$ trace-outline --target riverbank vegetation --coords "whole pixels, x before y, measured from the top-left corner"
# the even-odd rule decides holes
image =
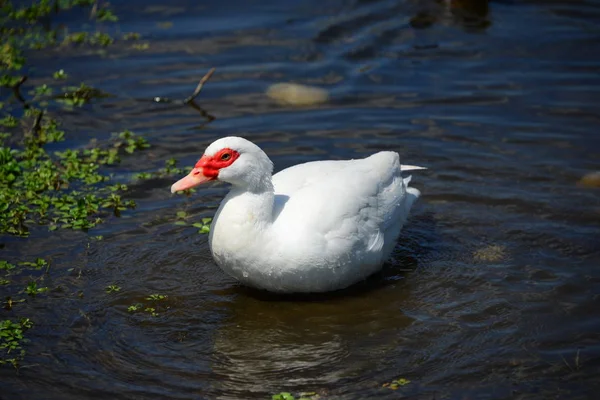
[[[122,159],[151,146],[144,138],[126,129],[113,134],[109,140],[89,139],[89,145],[69,146],[70,133],[61,128],[61,120],[71,109],[84,107],[108,94],[83,82],[73,82],[69,77],[69,64],[47,76],[39,76],[40,69],[30,62],[37,52],[50,51],[65,47],[106,49],[117,41],[136,41],[140,36],[134,33],[115,35],[107,33],[118,18],[105,2],[94,0],[40,0],[24,5],[20,2],[0,0],[0,238],[0,250],[20,240],[34,240],[48,236],[59,230],[76,230],[90,236],[90,240],[102,239],[90,230],[108,219],[135,207],[135,202],[127,197],[127,184],[114,180],[109,167],[119,164]],[[3,310],[0,319],[0,363],[18,367],[24,356],[27,330],[35,326],[35,317],[22,315],[18,307],[34,297],[46,295],[51,288],[46,283],[51,266],[49,261],[42,259],[7,260],[0,254],[0,289],[2,293]],[[53,23],[62,12],[76,13],[92,27],[87,31],[74,31],[64,24]],[[162,173],[182,172],[175,167],[175,161],[171,159]],[[39,85],[30,85],[31,80],[49,82]]]

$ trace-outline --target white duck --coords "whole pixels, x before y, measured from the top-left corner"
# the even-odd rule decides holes
[[[216,263],[227,273],[247,285],[279,293],[306,292],[325,292],[344,288],[362,280],[380,269],[392,251],[412,204],[421,192],[408,186],[411,177],[402,178],[401,171],[425,168],[400,164],[398,153],[386,151],[358,160],[309,162],[288,168],[272,176],[273,164],[266,154],[256,145],[242,137],[225,137],[212,143],[188,175],[171,186],[172,192],[188,189],[208,181],[216,180],[231,183],[231,190],[222,202],[213,220],[209,238],[209,245]]]

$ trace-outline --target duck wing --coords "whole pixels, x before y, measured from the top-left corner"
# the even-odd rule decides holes
[[[286,246],[296,246],[298,251],[315,253],[334,258],[340,254],[347,254],[352,257],[363,256],[367,253],[375,254],[380,253],[386,242],[395,240],[408,214],[412,204],[419,197],[419,191],[408,187],[409,178],[402,178],[401,173],[402,169],[398,154],[394,152],[381,152],[364,159],[341,161],[319,161],[302,164],[284,170],[273,176],[276,198],[275,212],[277,216],[273,225],[274,232],[286,241]],[[421,167],[410,167],[416,169]]]

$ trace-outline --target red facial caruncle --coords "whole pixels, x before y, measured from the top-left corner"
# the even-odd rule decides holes
[[[196,172],[203,172],[203,175],[211,179],[216,179],[220,169],[230,166],[240,155],[237,151],[228,148],[224,148],[212,156],[204,155],[201,158],[196,164],[194,170],[201,168],[201,171]]]
[[[230,166],[240,155],[238,152],[229,148],[225,148],[220,150],[212,156],[207,155],[203,155],[189,174],[171,186],[171,192],[173,193],[177,191],[186,190],[208,181],[217,179],[220,169]]]

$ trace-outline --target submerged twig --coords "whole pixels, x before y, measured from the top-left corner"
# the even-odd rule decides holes
[[[12,87],[14,95],[24,106],[26,108],[30,107],[29,106],[27,102],[20,92],[20,88],[21,86],[28,78],[27,76],[22,76],[18,82]]]
[[[200,114],[210,122],[216,119],[213,115],[210,114],[196,103],[196,102],[192,100],[188,104],[193,108],[199,112],[200,112]]]
[[[217,68],[213,67],[201,78],[193,93],[190,96],[183,100],[174,100],[164,97],[157,96],[152,99],[153,102],[158,103],[169,104],[188,105],[200,112],[203,117],[207,119],[207,123],[209,123],[216,119],[215,117],[211,115],[194,101],[197,96],[199,95],[203,88],[204,84],[208,81]],[[205,124],[201,125],[204,126]]]
[[[214,67],[209,70],[199,82],[196,88],[190,97],[186,98],[183,103],[189,103],[193,101],[200,93],[202,89],[204,84],[208,81],[214,72],[216,68]]]

